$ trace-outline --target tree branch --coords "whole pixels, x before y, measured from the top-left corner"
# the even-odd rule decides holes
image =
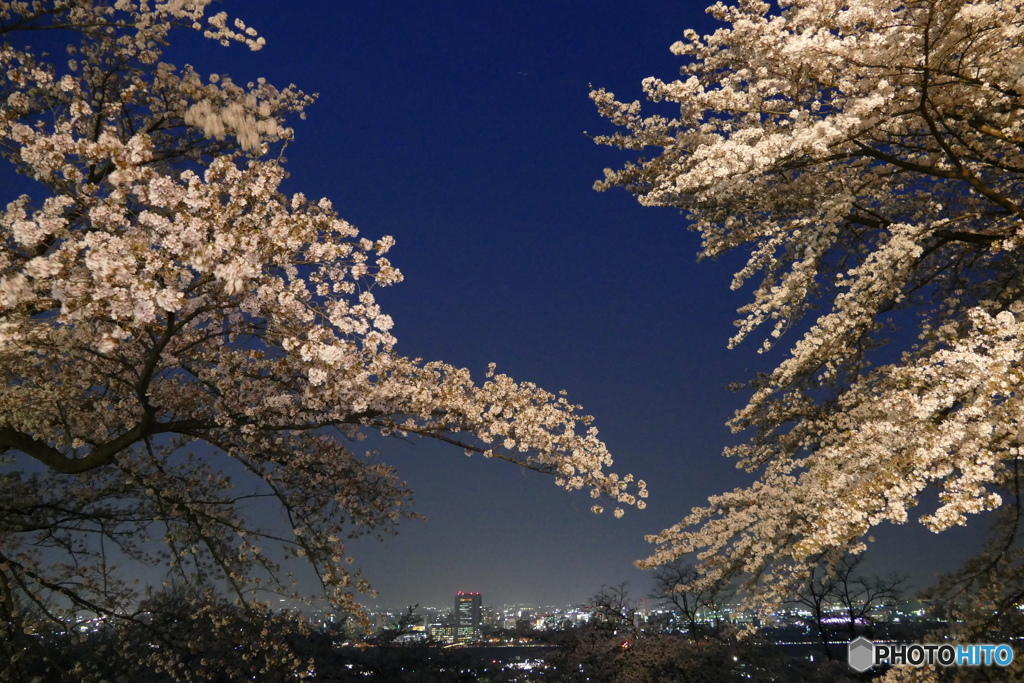
[[[144,419],[140,423],[118,437],[94,447],[90,453],[80,458],[69,457],[56,448],[34,437],[11,428],[0,428],[0,452],[13,449],[29,455],[54,471],[65,474],[78,474],[107,465],[113,462],[116,456],[147,436],[163,433],[187,433],[212,426],[209,422],[195,419],[180,420],[168,423],[153,423],[148,419]]]

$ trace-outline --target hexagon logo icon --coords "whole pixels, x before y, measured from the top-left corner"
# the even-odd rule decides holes
[[[859,672],[863,672],[874,666],[874,646],[873,642],[862,636],[848,643],[848,662],[851,667]]]

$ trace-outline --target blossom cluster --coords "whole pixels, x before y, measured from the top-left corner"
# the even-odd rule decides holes
[[[919,518],[935,532],[966,522],[968,516],[1005,505],[1016,485],[1020,454],[1024,279],[1019,268],[1024,222],[1024,4],[1017,0],[910,3],[891,1],[789,0],[778,8],[753,0],[707,10],[724,26],[706,37],[689,30],[671,50],[685,60],[679,80],[646,79],[642,86],[653,104],[623,103],[603,89],[591,93],[600,112],[620,130],[597,141],[629,150],[655,150],[620,170],[607,170],[596,188],[625,187],[647,205],[679,207],[700,234],[705,258],[739,248],[750,255],[732,287],[754,282],[752,301],[740,309],[734,345],[766,327],[761,352],[784,353],[772,371],[750,383],[750,398],[730,424],[749,440],[726,451],[758,479],[750,486],[717,496],[672,528],[652,537],[659,550],[641,565],[654,566],[696,552],[707,586],[742,576],[755,602],[777,603],[791,593],[822,556],[837,549],[862,550],[872,528],[884,522],[903,523],[927,487],[939,489],[939,505]]]

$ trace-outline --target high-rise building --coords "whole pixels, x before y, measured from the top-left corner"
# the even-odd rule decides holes
[[[481,634],[481,605],[482,601],[480,592],[465,592],[461,591],[456,594],[454,615],[455,627],[455,637],[457,642],[471,642],[479,639]]]

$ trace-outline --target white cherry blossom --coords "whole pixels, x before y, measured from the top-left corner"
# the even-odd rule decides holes
[[[658,550],[639,564],[649,568],[695,552],[705,585],[742,577],[754,602],[769,606],[787,597],[824,554],[860,549],[873,526],[916,518],[937,533],[993,508],[1019,518],[1020,436],[1024,421],[1024,276],[1020,268],[1024,231],[1024,112],[1020,86],[1024,61],[1024,4],[1020,0],[904,2],[887,1],[785,0],[776,7],[758,0],[743,0],[736,5],[716,4],[708,10],[723,26],[706,37],[689,30],[671,49],[684,60],[679,80],[645,79],[642,86],[653,104],[624,103],[602,89],[591,94],[601,113],[620,130],[597,141],[644,154],[635,162],[606,173],[596,188],[625,187],[645,205],[679,207],[702,238],[703,256],[712,258],[735,248],[749,253],[748,264],[735,275],[734,289],[753,282],[752,300],[740,310],[733,345],[763,331],[762,351],[780,355],[775,370],[750,382],[750,399],[730,423],[747,440],[727,451],[758,478],[752,485],[713,497],[675,526],[651,537]],[[939,507],[914,514],[925,488],[939,489]]]
[[[294,135],[287,123],[313,100],[293,87],[280,90],[262,80],[244,85],[161,62],[161,50],[176,30],[198,30],[211,39],[260,49],[264,41],[245,23],[207,12],[210,0],[121,0],[111,2],[36,0],[0,4],[0,151],[17,170],[38,183],[36,197],[9,197],[0,215],[0,607],[0,650],[15,672],[31,638],[98,616],[109,624],[146,624],[145,587],[132,583],[131,563],[163,566],[194,614],[223,636],[233,614],[248,614],[250,626],[263,623],[269,594],[293,595],[289,560],[310,567],[335,609],[358,613],[353,594],[370,589],[344,552],[347,537],[390,532],[410,512],[409,492],[389,466],[356,450],[367,433],[426,437],[552,475],[568,490],[584,488],[624,506],[647,494],[644,487],[605,474],[613,460],[582,409],[565,398],[490,370],[481,385],[465,369],[403,357],[394,351],[393,320],[376,302],[374,288],[399,283],[403,276],[386,257],[394,239],[364,237],[335,213],[329,201],[281,193],[280,147]],[[231,676],[247,679],[281,667],[299,677],[308,673],[282,639],[267,647],[258,638]],[[169,646],[135,654],[176,677],[202,679],[218,666],[192,671]],[[258,527],[246,512],[254,504],[278,506],[285,530]],[[33,38],[48,32],[68,38],[70,56],[32,50]],[[230,592],[231,609],[211,598],[214,588]]]

